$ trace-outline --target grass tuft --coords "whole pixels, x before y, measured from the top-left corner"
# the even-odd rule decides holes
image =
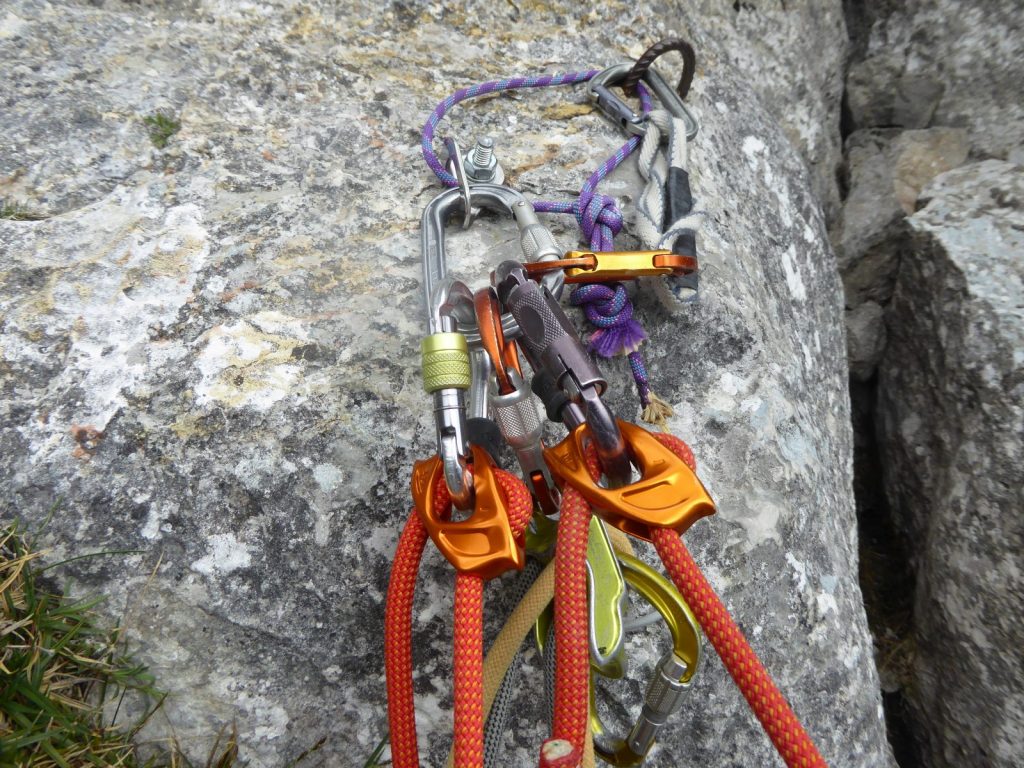
[[[23,204],[14,201],[0,200],[0,219],[20,221],[31,221],[44,220],[46,216],[33,211]]]
[[[171,115],[158,112],[151,115],[145,116],[143,119],[149,130],[149,134],[151,141],[156,148],[160,149],[164,149],[167,145],[171,136],[177,133],[181,127],[181,123]]]
[[[176,744],[159,756],[141,759],[134,738],[163,702],[163,695],[155,688],[153,678],[125,652],[120,629],[104,629],[93,610],[101,599],[75,600],[48,590],[40,577],[44,569],[37,567],[40,553],[32,551],[14,526],[0,528],[0,681],[0,764],[49,768],[161,768],[192,768]],[[233,728],[229,737],[222,731],[206,763],[209,768],[230,768],[237,758],[237,735]],[[116,723],[121,703],[126,695],[135,695],[153,703],[132,723]]]

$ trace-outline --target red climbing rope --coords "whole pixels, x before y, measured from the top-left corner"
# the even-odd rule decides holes
[[[582,753],[589,721],[589,659],[587,594],[585,562],[591,507],[578,491],[566,485],[561,506],[556,557],[555,621],[556,649],[555,707],[551,738],[545,744],[541,766],[569,764]],[[789,768],[825,768],[825,761],[688,551],[676,530],[651,528],[651,536],[671,578],[697,618],[720,657]],[[412,679],[411,618],[416,576],[428,534],[418,512],[414,509],[400,537],[391,573],[385,617],[385,659],[393,765],[397,768],[419,767]],[[482,637],[483,577],[460,572],[456,579],[454,658],[455,690],[455,767],[468,768],[483,765],[483,660]],[[529,491],[517,477],[496,469],[495,477],[507,504],[509,525],[517,539],[524,533],[532,508]],[[654,435],[694,470],[696,461],[686,443],[670,434]],[[449,514],[451,505],[446,485],[439,482],[434,498],[435,507]],[[596,454],[591,448],[586,455],[588,468],[595,479],[600,472]]]
[[[385,614],[385,665],[388,699],[388,714],[392,748],[392,763],[395,768],[419,768],[419,759],[416,731],[412,668],[412,609],[416,578],[428,534],[418,511],[414,508],[400,538],[392,568]],[[482,622],[484,578],[474,574],[458,573],[456,579],[454,634],[454,768],[478,768],[483,765],[483,657]],[[494,475],[508,511],[509,525],[515,538],[521,539],[532,513],[532,499],[526,485],[512,474],[494,468]],[[440,482],[434,496],[434,506],[446,518],[451,512],[451,501],[445,482]]]
[[[400,537],[392,567],[385,612],[385,666],[389,725],[391,737],[392,762],[395,768],[420,768],[416,732],[412,666],[412,608],[417,573],[428,534],[417,512],[413,510]]]
[[[694,560],[677,532],[662,528],[652,530],[653,542],[672,580],[693,612],[721,659],[781,756],[790,768],[825,768],[826,763],[744,636]],[[688,446],[681,440],[671,435],[655,434],[657,438],[695,470],[695,462]]]
[[[454,636],[454,768],[476,768],[483,765],[484,747],[483,602],[483,578],[472,574],[458,573],[456,577]],[[495,477],[507,504],[509,524],[514,536],[519,539],[524,533],[533,509],[532,498],[525,484],[515,476],[500,470],[495,470]]]
[[[555,558],[555,656],[556,660],[555,683],[555,703],[552,725],[552,738],[566,741],[582,753],[589,721],[589,616],[588,609],[586,559],[591,507],[579,492],[567,485],[561,502]]]
[[[477,575],[458,573],[456,577],[453,674],[454,678],[454,767],[483,766],[483,733],[484,727],[483,684],[483,579]]]

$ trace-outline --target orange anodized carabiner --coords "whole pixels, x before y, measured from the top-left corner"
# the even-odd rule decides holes
[[[511,569],[522,569],[525,562],[524,541],[517,541],[512,531],[508,515],[508,506],[494,475],[495,465],[485,450],[472,444],[474,502],[471,516],[464,520],[454,521],[449,519],[451,508],[437,509],[434,500],[439,484],[444,482],[443,463],[437,455],[414,463],[411,486],[415,506],[431,540],[458,572],[478,575],[485,579],[493,578]]]
[[[499,394],[506,395],[516,391],[508,372],[513,371],[521,377],[522,373],[517,349],[513,341],[505,339],[501,322],[501,309],[494,289],[490,287],[478,289],[474,294],[474,302],[481,344],[491,360],[496,377]]]
[[[592,478],[587,463],[587,427],[585,423],[577,427],[559,444],[545,450],[544,455],[552,474],[581,493],[607,523],[635,537],[651,541],[651,528],[668,528],[683,533],[697,520],[716,511],[714,503],[692,469],[651,433],[639,426],[618,419],[619,426],[631,461],[642,475],[635,482],[615,488],[605,488]]]
[[[669,275],[681,276],[697,272],[697,260],[692,257],[679,255],[667,250],[647,251],[595,252],[585,251],[568,251],[562,260],[537,262],[523,265],[527,273],[534,279],[554,270],[564,270],[566,284],[632,280],[644,276]]]

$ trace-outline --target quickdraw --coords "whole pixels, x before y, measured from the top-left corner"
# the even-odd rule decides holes
[[[682,102],[695,72],[694,50],[682,40],[669,40],[652,47],[641,59],[602,70],[491,82],[458,91],[438,105],[423,129],[423,153],[429,167],[449,189],[436,196],[423,213],[422,245],[428,333],[422,347],[424,388],[433,398],[438,454],[415,465],[412,477],[414,507],[399,540],[389,587],[385,623],[385,652],[392,765],[403,768],[419,765],[412,672],[412,608],[417,568],[429,538],[456,570],[454,653],[454,743],[451,764],[460,768],[498,766],[503,715],[515,677],[507,672],[530,624],[553,667],[551,736],[540,748],[540,766],[590,766],[597,757],[616,766],[641,765],[670,715],[680,707],[700,664],[702,627],[789,767],[825,766],[824,761],[689,554],[680,537],[697,519],[715,513],[714,503],[696,475],[693,454],[682,440],[617,419],[603,398],[609,386],[558,302],[565,283],[575,286],[569,297],[598,329],[589,338],[589,349],[602,357],[627,355],[646,421],[663,426],[672,409],[653,395],[639,345],[647,335],[633,317],[628,294],[618,281],[655,276],[681,301],[692,300],[697,289],[696,212],[685,167],[687,142],[697,134],[698,123]],[[465,159],[455,141],[447,140],[450,165],[446,170],[432,148],[435,130],[448,109],[466,98],[502,90],[585,83],[598,107],[632,137],[586,181],[575,202],[530,201],[505,185],[492,140],[480,140]],[[656,667],[640,716],[625,738],[615,738],[596,715],[594,675],[615,679],[625,674],[626,588],[648,602],[671,629],[673,646]],[[512,215],[519,230],[523,257],[498,263],[487,286],[474,290],[447,275],[444,242],[445,223],[458,212],[468,228],[481,207]],[[612,240],[623,224],[614,200],[596,192],[597,184],[639,147],[639,167],[648,184],[638,199],[638,234],[650,251],[615,252]],[[552,563],[530,566],[532,583],[484,662],[482,638],[483,581],[523,567],[529,553]],[[536,213],[573,213],[590,249],[563,252]],[[685,63],[679,85],[673,91],[650,66],[666,49],[682,52]],[[632,556],[628,537],[653,542],[672,583]],[[546,445],[532,392],[543,404],[548,418],[569,430],[562,442]],[[501,442],[513,448],[522,478],[498,467],[493,456]],[[639,114],[610,89],[618,85],[640,98]],[[664,109],[655,110],[647,86],[657,95]],[[533,375],[528,388],[521,354]]]

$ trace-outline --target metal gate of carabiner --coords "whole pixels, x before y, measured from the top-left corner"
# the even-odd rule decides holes
[[[528,261],[559,259],[561,254],[550,235],[537,218],[532,206],[521,193],[507,187],[490,184],[475,184],[469,187],[448,189],[437,196],[425,207],[421,223],[421,240],[428,335],[421,344],[424,387],[433,397],[437,450],[443,464],[445,481],[454,504],[461,510],[468,510],[473,504],[472,478],[469,468],[471,460],[467,435],[466,390],[471,390],[478,401],[485,396],[489,365],[486,354],[475,355],[471,363],[470,348],[479,349],[481,340],[476,322],[472,294],[463,282],[448,277],[444,236],[446,222],[453,213],[468,206],[486,208],[506,213],[514,218],[519,228],[521,245]],[[505,338],[514,339],[519,333],[518,324],[507,312],[500,319]],[[560,272],[551,272],[544,285],[556,296],[561,294],[564,278]]]
[[[595,676],[618,678],[625,672],[618,663],[603,668],[592,655],[590,690],[591,731],[594,737],[595,753],[608,763],[615,766],[640,766],[654,744],[657,734],[671,715],[679,709],[700,666],[703,643],[697,620],[676,588],[667,578],[638,558],[618,552],[618,563],[627,584],[660,615],[668,629],[672,640],[672,647],[657,663],[647,689],[641,712],[626,738],[613,736],[599,715],[597,707]],[[553,618],[550,610],[541,615],[533,629],[539,652],[544,653]]]
[[[638,114],[609,89],[614,86],[620,84],[636,62],[624,62],[612,66],[600,72],[589,81],[588,88],[589,95],[603,113],[629,134],[641,136],[646,133],[646,118]],[[693,140],[699,129],[698,121],[679,96],[653,68],[648,68],[642,79],[654,92],[665,109],[674,116],[682,119],[686,127],[686,140]]]

